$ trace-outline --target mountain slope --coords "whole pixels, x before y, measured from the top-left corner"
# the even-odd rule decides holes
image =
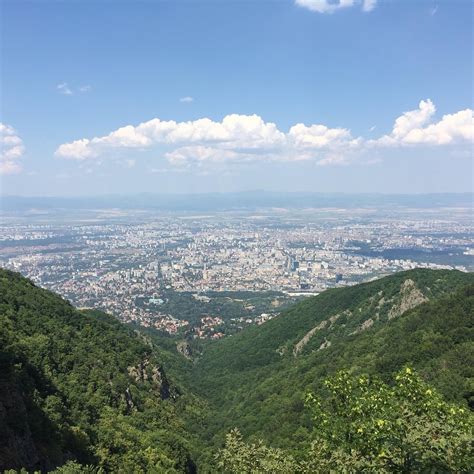
[[[355,373],[367,373],[378,374],[387,380],[405,364],[411,364],[449,399],[464,403],[474,394],[472,365],[474,320],[473,295],[474,274],[448,271],[413,270],[354,287],[327,291],[296,305],[285,313],[262,326],[252,328],[208,346],[196,364],[193,376],[196,392],[208,398],[214,410],[214,415],[203,435],[210,443],[218,443],[229,429],[237,427],[245,434],[265,439],[273,445],[286,447],[290,444],[295,449],[308,439],[310,421],[304,408],[304,398],[307,391],[320,392],[322,380],[339,369],[348,369]]]
[[[472,407],[474,391],[474,275],[453,271],[413,270],[361,285],[328,291],[302,302],[265,324],[204,346],[204,352],[193,363],[175,351],[175,340],[131,330],[110,316],[94,311],[79,311],[55,294],[39,288],[16,273],[0,270],[0,470],[23,467],[48,471],[70,460],[101,467],[110,472],[194,472],[197,462],[200,472],[216,472],[215,453],[229,430],[237,426],[246,437],[263,439],[274,447],[283,447],[297,458],[308,449],[315,424],[303,402],[308,391],[324,396],[323,380],[342,369],[358,374],[376,374],[389,383],[394,373],[408,363],[449,399]]]
[[[57,295],[37,287],[28,280],[12,272],[0,270],[0,471],[9,468],[20,468],[48,470],[70,459],[98,464],[110,470],[138,467],[146,468],[148,464],[173,472],[194,471],[179,411],[182,403],[178,389],[168,381],[156,349],[112,317],[98,312],[79,312]]]

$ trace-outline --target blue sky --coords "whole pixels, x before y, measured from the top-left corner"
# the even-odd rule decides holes
[[[86,195],[107,193],[234,191],[256,189],[295,191],[394,192],[432,192],[471,191],[473,175],[472,162],[472,2],[463,0],[423,1],[294,0],[198,1],[42,1],[2,0],[2,62],[1,107],[2,137],[2,193],[24,195]]]

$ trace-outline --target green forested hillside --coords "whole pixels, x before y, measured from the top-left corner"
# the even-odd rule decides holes
[[[274,446],[291,447],[296,451],[310,438],[312,423],[303,402],[308,391],[322,392],[324,378],[342,368],[354,373],[377,374],[387,381],[406,364],[413,366],[448,399],[464,404],[471,402],[474,392],[474,299],[473,274],[446,271],[415,270],[394,275],[369,283],[352,287],[327,291],[296,305],[278,318],[208,346],[196,363],[193,378],[197,392],[209,400],[213,414],[202,433],[210,444],[220,443],[224,433],[237,426],[245,436],[262,438]],[[302,348],[298,344],[309,332],[310,336]]]
[[[467,411],[474,405],[474,275],[453,271],[413,270],[354,287],[331,290],[303,301],[262,326],[249,328],[236,335],[197,348],[189,360],[176,351],[176,340],[135,330],[100,312],[77,310],[57,295],[39,288],[16,273],[0,270],[0,471],[8,468],[50,471],[69,461],[95,466],[87,471],[75,466],[65,472],[171,472],[332,472],[346,469],[367,472],[410,472],[422,469],[464,469],[472,457],[467,441],[473,417]]]
[[[92,463],[112,471],[130,472],[151,466],[171,472],[194,471],[180,413],[184,402],[177,388],[169,381],[160,363],[159,355],[154,347],[145,343],[142,338],[110,316],[97,312],[79,312],[59,297],[34,285],[20,275],[0,269],[0,470],[7,468],[20,468],[49,470],[69,459],[75,459],[82,463]]]

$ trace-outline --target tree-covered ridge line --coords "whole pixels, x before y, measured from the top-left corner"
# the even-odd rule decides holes
[[[445,270],[430,270],[419,269],[406,272],[401,272],[375,281],[354,286],[327,290],[317,296],[309,298],[291,308],[261,328],[251,328],[241,333],[212,345],[212,357],[221,345],[231,349],[240,346],[241,357],[236,361],[241,370],[278,361],[283,354],[290,355],[299,341],[317,325],[325,321],[330,323],[314,337],[310,338],[312,342],[304,347],[304,352],[309,352],[320,347],[326,338],[330,341],[359,332],[363,324],[372,318],[374,326],[381,325],[404,312],[403,303],[415,294],[419,298],[418,303],[423,302],[420,298],[432,300],[451,293],[460,287],[474,282],[474,274]],[[338,319],[337,324],[330,320],[334,317]],[[257,351],[260,357],[254,357]]]
[[[331,290],[298,304],[287,312],[258,328],[252,328],[208,346],[196,363],[194,377],[197,394],[206,394],[214,414],[201,436],[217,446],[227,431],[235,427],[251,439],[262,439],[274,447],[289,447],[298,452],[301,443],[309,441],[312,423],[304,406],[304,397],[309,390],[319,394],[323,389],[322,380],[344,368],[355,374],[379,375],[384,381],[390,381],[395,372],[408,363],[415,368],[423,378],[432,384],[449,400],[471,407],[474,390],[474,295],[473,275],[459,272],[415,270],[398,274],[365,284],[339,290]],[[333,315],[349,311],[356,315],[369,316],[370,312],[361,308],[370,308],[382,298],[381,292],[398,304],[398,293],[408,279],[413,281],[419,289],[430,293],[430,300],[420,304],[394,318],[388,319],[389,306],[386,311],[386,320],[377,322],[364,331],[354,332],[353,328],[359,321],[349,328],[348,320],[341,317],[336,320],[330,336],[333,344],[319,351],[321,342],[315,334],[296,358],[291,349],[305,332]],[[280,351],[287,344],[288,351]]]

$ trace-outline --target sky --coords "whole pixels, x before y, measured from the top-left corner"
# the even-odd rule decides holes
[[[265,0],[83,1],[1,0],[0,182],[2,194],[33,196],[65,196],[147,192],[168,193],[234,192],[259,189],[279,191],[419,193],[432,192],[470,192],[473,184],[473,3],[469,0]]]

